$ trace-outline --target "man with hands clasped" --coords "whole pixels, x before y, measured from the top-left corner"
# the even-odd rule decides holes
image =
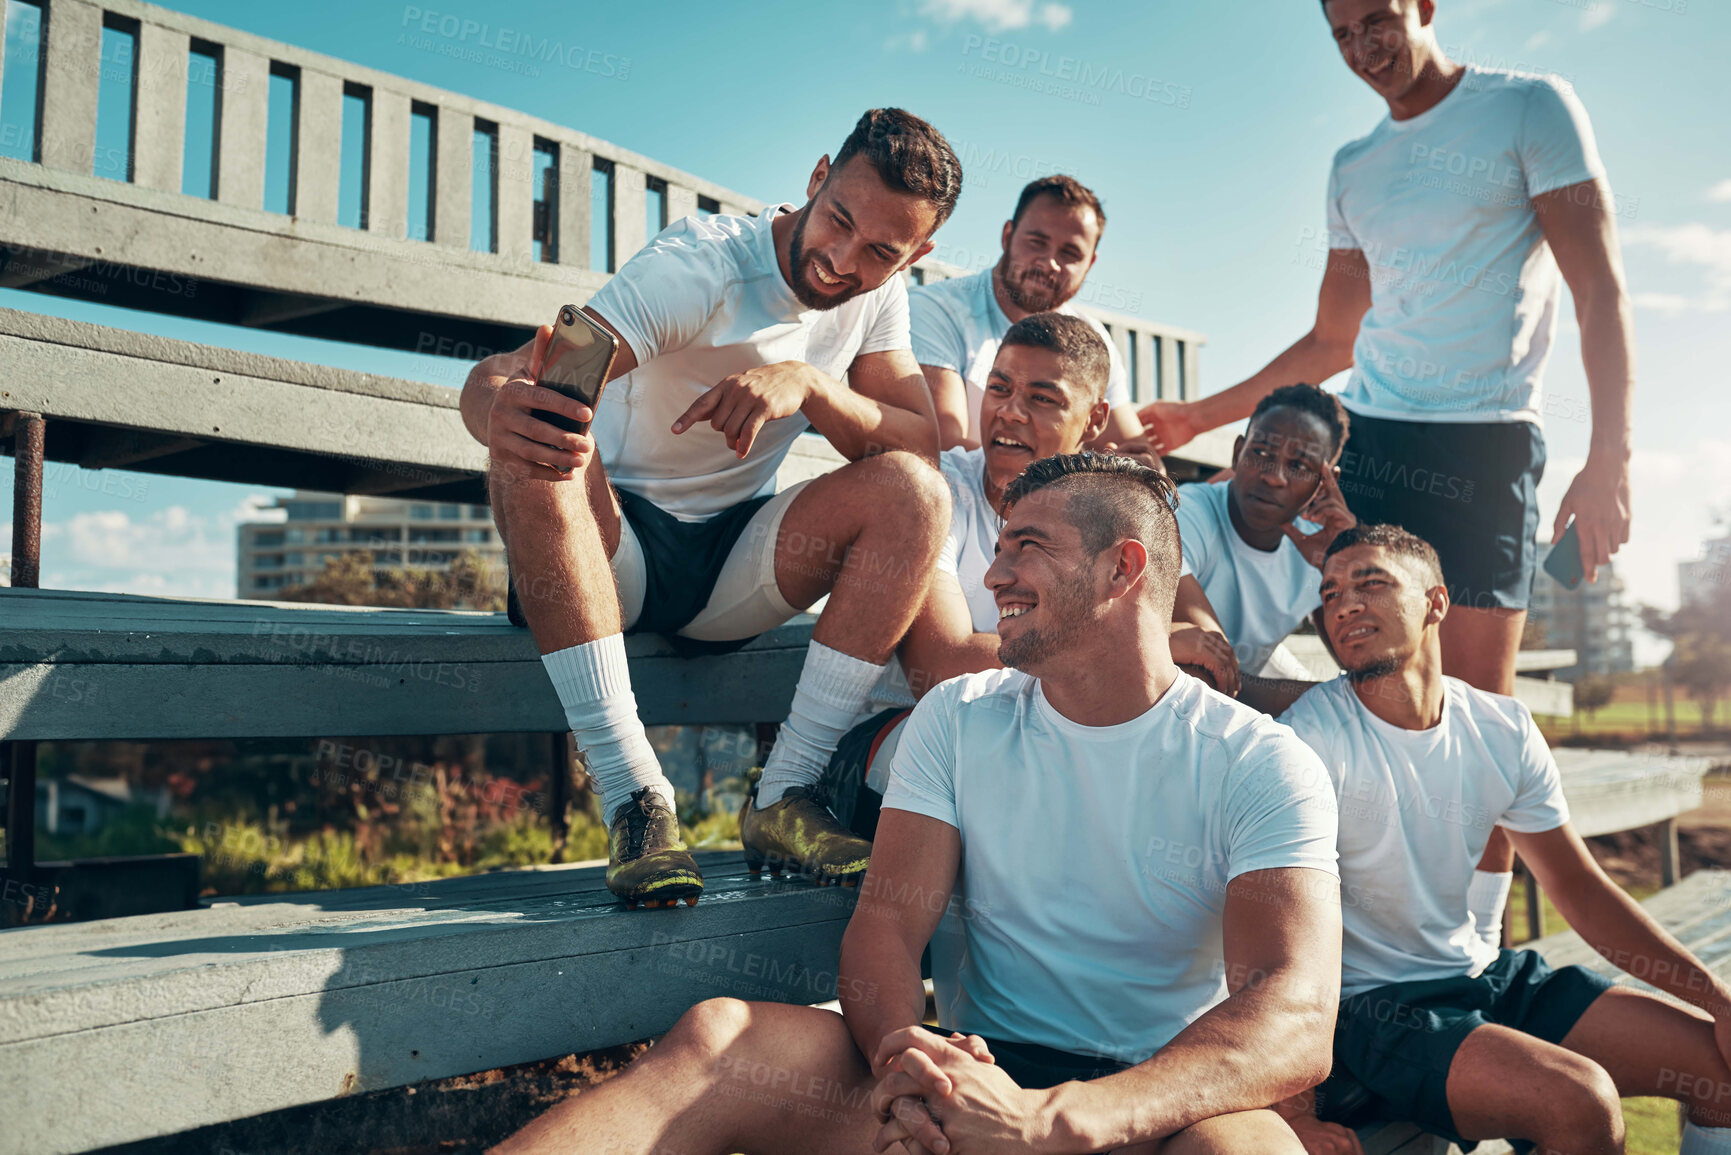
[[[1299,1140],[1269,1106],[1325,1077],[1338,994],[1340,931],[1333,788],[1320,762],[1290,731],[1178,670],[1166,647],[1179,559],[1170,481],[1131,460],[1081,454],[1036,461],[1009,487],[998,552],[985,578],[999,611],[1002,669],[958,677],[922,698],[896,753],[869,869],[842,944],[837,989],[842,1011],[714,998],[699,1004],[625,1073],[556,1107],[496,1150],[496,1155],[570,1152],[858,1153],[892,1148],[952,1155],[1039,1151],[1155,1155],[1232,1151],[1296,1155]],[[929,943],[940,1034],[926,1029],[920,957]]]

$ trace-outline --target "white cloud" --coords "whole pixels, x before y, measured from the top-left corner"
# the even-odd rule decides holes
[[[1731,311],[1731,229],[1716,229],[1700,222],[1676,226],[1641,225],[1631,228],[1623,234],[1626,243],[1656,249],[1671,264],[1699,267],[1706,282],[1704,293],[1694,296],[1686,296],[1672,292],[1643,292],[1635,295],[1636,303],[1659,310],[1675,312],[1685,308],[1711,312]]]
[[[265,508],[275,499],[265,494],[248,494],[227,510],[207,515],[177,504],[141,514],[117,509],[83,511],[64,519],[43,522],[43,586],[52,588],[195,597],[230,598],[235,593],[236,525],[244,521],[281,521],[285,512]]]
[[[1692,307],[1691,299],[1680,294],[1656,292],[1638,292],[1631,295],[1631,299],[1636,308],[1674,316],[1687,311]]]
[[[1549,30],[1540,30],[1529,37],[1523,45],[1523,51],[1530,51],[1543,46],[1550,41],[1551,37]]]
[[[925,29],[917,29],[909,33],[889,37],[884,44],[884,50],[894,52],[911,52],[918,53],[925,52],[930,46],[929,32]]]
[[[1073,18],[1073,11],[1067,4],[1029,0],[922,0],[922,11],[928,16],[949,24],[969,20],[983,24],[989,31],[996,32],[1024,29],[1036,24],[1052,31],[1057,31],[1068,25]]]
[[[1717,203],[1731,203],[1731,177],[1717,183],[1711,187],[1708,193],[1708,200]]]
[[[1614,8],[1608,0],[1602,1],[1583,11],[1579,23],[1579,30],[1584,33],[1593,31],[1607,23],[1614,13]]]

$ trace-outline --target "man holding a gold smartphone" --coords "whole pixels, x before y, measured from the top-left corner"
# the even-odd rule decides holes
[[[804,207],[774,206],[755,217],[686,218],[659,234],[596,293],[582,312],[618,341],[606,388],[593,408],[538,381],[551,329],[516,351],[487,358],[471,371],[461,399],[465,424],[490,450],[489,490],[519,601],[601,797],[610,832],[609,887],[630,906],[696,902],[703,880],[679,836],[672,791],[642,730],[628,676],[623,632],[651,630],[697,652],[734,649],[827,595],[788,717],[768,758],[745,836],[747,858],[845,883],[864,874],[871,845],[840,827],[812,789],[918,609],[948,524],[948,492],[934,463],[939,442],[931,398],[911,349],[903,271],[924,254],[961,193],[961,165],[940,132],[902,109],[873,109],[862,117],[835,157],[818,160]],[[851,461],[843,468],[775,494],[775,472],[797,435],[812,427]],[[594,427],[577,433],[538,417],[536,410]]]

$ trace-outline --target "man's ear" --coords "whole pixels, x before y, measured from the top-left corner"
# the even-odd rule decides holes
[[[897,270],[898,273],[909,269],[926,255],[934,250],[934,242],[928,239],[925,243],[916,249]]]
[[[1426,590],[1427,610],[1425,621],[1426,626],[1440,623],[1446,616],[1451,604],[1450,598],[1446,585],[1436,585]]]
[[[1001,232],[1001,248],[1004,253],[1008,252],[1012,235],[1015,227],[1015,222],[1011,220],[1006,220],[1003,225]]]
[[[1109,578],[1108,599],[1114,599],[1124,597],[1139,589],[1145,577],[1149,562],[1149,556],[1146,546],[1141,542],[1134,539],[1125,539],[1116,546],[1116,557],[1113,570]]]
[[[814,200],[819,190],[825,182],[830,172],[830,158],[826,153],[818,160],[808,181],[807,197],[808,201]]]
[[[1091,443],[1102,433],[1110,418],[1111,408],[1109,402],[1103,398],[1092,405],[1081,440],[1083,446]]]
[[[1245,436],[1241,433],[1235,439],[1231,457],[1231,467],[1236,474],[1239,459],[1246,441]]]

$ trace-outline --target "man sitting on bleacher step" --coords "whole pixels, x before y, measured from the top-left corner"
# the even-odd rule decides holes
[[[932,401],[911,349],[903,271],[923,255],[960,194],[962,167],[934,127],[899,109],[874,109],[863,115],[833,160],[820,158],[810,178],[806,206],[775,205],[756,217],[686,218],[660,233],[593,296],[585,311],[620,339],[611,382],[594,411],[533,381],[550,329],[514,353],[487,358],[472,371],[461,401],[465,424],[491,451],[489,491],[522,608],[599,793],[610,830],[609,888],[630,906],[695,902],[703,881],[679,834],[673,794],[638,719],[623,639],[625,629],[659,632],[686,648],[734,649],[827,595],[791,706],[758,788],[763,815],[748,849],[826,878],[862,875],[870,845],[840,827],[810,792],[918,609],[948,521],[947,491],[935,467],[937,440]],[[822,433],[852,464],[775,494],[776,471],[796,437],[808,427]],[[536,408],[595,423],[591,434],[568,433],[531,415]]]
[[[1322,627],[1345,674],[1306,693],[1281,718],[1320,755],[1339,796],[1339,849],[1344,921],[1343,977],[1333,1076],[1315,1094],[1323,1119],[1357,1121],[1359,1114],[1411,1122],[1458,1143],[1509,1137],[1572,1155],[1617,1155],[1624,1150],[1620,1095],[1681,1098],[1688,1110],[1681,1155],[1731,1152],[1731,991],[1605,875],[1571,826],[1557,765],[1525,705],[1442,674],[1440,624],[1451,607],[1437,555],[1428,543],[1399,527],[1380,525],[1346,529],[1329,546],[1320,586]],[[1500,825],[1572,928],[1606,959],[1699,1010],[1691,1010],[1576,966],[1553,970],[1536,951],[1499,949],[1477,932],[1469,905],[1469,880],[1493,828]],[[1305,1103],[1283,1104],[1312,1153],[1356,1151],[1351,1131],[1310,1118]]]
[[[1349,422],[1335,395],[1309,384],[1296,384],[1277,389],[1257,404],[1244,433],[1235,441],[1229,481],[1180,485],[1178,512],[1184,561],[1175,610],[1176,622],[1202,634],[1230,653],[1232,686],[1219,686],[1257,708],[1278,714],[1315,681],[1280,643],[1318,607],[1321,555],[1337,533],[1356,523],[1336,485],[1337,464]]]
[[[859,722],[847,733],[830,761],[822,789],[835,814],[855,832],[872,838],[893,757],[915,700],[951,677],[999,668],[998,608],[984,577],[994,559],[1007,489],[1028,466],[1047,457],[1074,454],[1100,434],[1110,414],[1108,345],[1089,321],[1077,315],[1053,311],[1028,315],[1011,325],[996,345],[975,419],[984,441],[978,448],[947,448],[939,461],[952,498],[949,534],[925,603]],[[1180,646],[1201,632],[1190,629],[1174,635],[1172,653],[1179,665],[1212,666],[1209,675],[1218,679],[1226,672],[1220,655]]]
[[[1179,671],[1166,647],[1179,557],[1170,480],[1127,459],[1081,454],[1040,460],[1010,485],[998,552],[984,578],[999,612],[1005,668],[947,680],[919,701],[897,752],[869,872],[842,943],[837,987],[842,1009],[706,999],[619,1077],[565,1100],[501,1145],[493,1155],[649,1154],[860,1155],[876,1150],[1299,1154],[1295,1135],[1267,1106],[1323,1078],[1337,999],[1340,937],[1333,791],[1315,755],[1287,729]],[[920,956],[930,942],[939,1032],[927,1030]]]
[[[1012,217],[1001,228],[1002,253],[996,264],[974,274],[935,281],[909,290],[910,322],[914,351],[933,394],[944,449],[983,447],[990,435],[980,417],[988,377],[1005,334],[1012,324],[1035,313],[1056,312],[1081,318],[1102,338],[1110,365],[1105,397],[1110,409],[1105,427],[1090,434],[1089,441],[1133,443],[1142,433],[1124,361],[1101,323],[1082,312],[1074,301],[1096,261],[1106,215],[1097,194],[1068,174],[1039,177],[1022,188]],[[1159,463],[1151,451],[1145,463]]]

